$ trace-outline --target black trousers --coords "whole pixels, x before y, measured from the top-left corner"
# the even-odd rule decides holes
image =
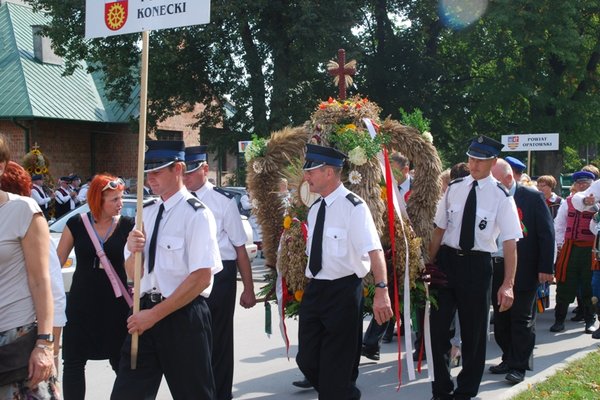
[[[232,399],[232,391],[234,364],[234,315],[236,296],[237,262],[234,260],[223,260],[223,270],[214,276],[214,281],[211,294],[206,301],[211,313],[213,342],[212,361],[213,373],[215,381],[217,400],[228,400]]]
[[[299,311],[299,342],[296,360],[300,369],[318,392],[320,400],[342,400],[356,398],[357,390],[354,385],[356,378],[356,360],[360,355],[362,324],[362,280],[355,275],[331,281],[312,279],[306,287]]]
[[[533,353],[536,335],[535,329],[536,307],[536,299],[537,289],[526,291],[514,291],[514,299],[512,307],[507,311],[499,312],[499,305],[497,301],[497,293],[504,279],[504,262],[493,262],[493,278],[491,299],[494,311],[494,334],[495,340],[503,352],[502,360],[506,362],[510,368],[522,371],[533,369]]]
[[[203,297],[199,296],[187,305],[167,316],[139,337],[137,368],[132,371],[130,364],[131,335],[128,335],[123,346],[119,369],[110,400],[155,400],[163,374],[167,381],[173,400],[216,400],[215,387],[211,363],[212,340],[210,311]],[[150,308],[153,306],[142,301],[141,309]]]
[[[463,367],[457,378],[457,386],[454,392],[455,398],[471,398],[477,395],[485,367],[487,326],[490,303],[490,294],[492,274],[491,254],[482,252],[471,252],[460,256],[456,250],[446,246],[441,246],[437,258],[440,269],[446,274],[448,282],[446,286],[436,288],[438,307],[432,307],[430,318],[435,380],[432,384],[433,396],[450,397],[454,388],[449,369],[450,329],[456,310],[458,310],[460,323],[462,344],[461,349]]]

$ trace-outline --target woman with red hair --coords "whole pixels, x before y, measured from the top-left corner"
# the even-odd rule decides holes
[[[126,320],[129,308],[123,297],[115,297],[110,281],[96,254],[96,250],[80,214],[69,219],[61,237],[58,247],[58,253],[61,264],[65,262],[71,250],[75,248],[77,264],[73,277],[66,308],[67,320],[63,335],[63,392],[65,400],[85,398],[85,365],[88,360],[99,360],[108,359],[115,372],[119,366],[120,349],[127,333]],[[107,174],[100,174],[95,176],[90,185],[86,197],[91,211],[87,214],[91,224],[93,231],[119,278],[126,285],[123,250],[129,233],[134,226],[134,219],[119,215],[123,205],[122,199],[125,186],[122,180]]]

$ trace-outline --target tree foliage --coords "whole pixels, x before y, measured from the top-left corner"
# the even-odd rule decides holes
[[[456,23],[467,9],[443,11],[436,2],[413,0],[332,0],[325,2],[306,0],[257,0],[253,2],[213,0],[211,4],[211,24],[153,32],[151,36],[149,86],[151,124],[181,110],[202,102],[208,108],[197,118],[200,126],[222,125],[226,130],[248,136],[253,132],[264,136],[287,125],[301,125],[310,115],[318,101],[336,93],[325,70],[325,63],[334,57],[338,48],[346,48],[348,58],[359,61],[355,87],[348,94],[360,92],[378,103],[385,114],[400,119],[400,108],[410,113],[419,108],[430,122],[434,142],[450,163],[463,161],[466,142],[476,134],[485,134],[499,139],[501,134],[559,132],[562,146],[576,147],[580,141],[598,141],[599,135],[596,129],[600,122],[599,70],[600,50],[600,4],[595,0],[554,1],[550,0],[490,0],[484,14],[471,24]],[[56,52],[67,60],[69,67],[74,68],[82,58],[104,73],[111,96],[126,104],[138,79],[139,63],[139,35],[132,34],[104,39],[84,40],[84,2],[80,0],[29,0],[34,6],[51,14],[54,22],[45,30],[56,45]],[[536,155],[537,172],[558,174],[562,160],[562,152],[541,152]],[[233,105],[234,113],[223,112],[226,100]]]

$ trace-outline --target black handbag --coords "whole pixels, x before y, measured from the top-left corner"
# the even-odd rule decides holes
[[[26,334],[18,338],[14,341],[6,345],[0,346],[0,386],[2,386],[17,382],[26,380],[28,377],[28,367],[30,356],[34,348],[37,338],[37,328],[35,327]]]

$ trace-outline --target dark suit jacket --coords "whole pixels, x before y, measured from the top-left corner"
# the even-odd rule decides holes
[[[542,193],[534,189],[525,186],[517,185],[514,197],[515,202],[522,215],[522,220],[528,234],[517,242],[517,268],[514,289],[518,291],[523,290],[533,290],[537,288],[538,282],[538,273],[553,274],[555,235],[553,221]]]

